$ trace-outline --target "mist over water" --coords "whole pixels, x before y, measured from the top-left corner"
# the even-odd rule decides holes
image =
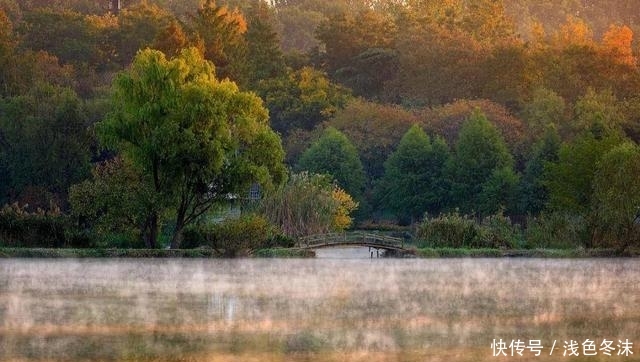
[[[6,260],[0,260],[0,361],[395,361],[413,361],[554,360],[561,359],[563,341],[592,339],[599,343],[603,338],[640,343],[640,261],[629,259],[561,260],[523,259],[368,259],[364,248],[364,259],[216,259]],[[545,348],[540,357],[492,357],[492,340],[540,339]],[[614,356],[571,357],[571,361],[623,361],[614,351]],[[547,355],[554,339],[559,343],[553,356]],[[640,355],[640,344],[634,355]]]

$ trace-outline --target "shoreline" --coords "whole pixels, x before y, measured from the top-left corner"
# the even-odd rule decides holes
[[[400,258],[419,258],[423,259],[438,258],[556,258],[560,259],[569,258],[617,258],[640,257],[640,249],[627,250],[622,253],[614,249],[473,249],[451,248],[425,248],[423,249],[414,249],[411,254],[396,257]],[[220,259],[225,257],[211,249],[100,249],[40,248],[0,248],[0,259],[5,258],[211,258]],[[261,249],[242,257],[261,258],[315,258],[315,252],[310,250],[291,248],[273,248],[269,249]]]

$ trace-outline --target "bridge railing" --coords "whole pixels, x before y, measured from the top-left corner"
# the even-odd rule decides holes
[[[309,247],[317,245],[324,245],[337,243],[344,244],[363,244],[370,243],[404,248],[404,239],[380,234],[363,232],[364,231],[352,231],[354,232],[331,233],[311,235],[299,238],[298,243],[298,247]]]

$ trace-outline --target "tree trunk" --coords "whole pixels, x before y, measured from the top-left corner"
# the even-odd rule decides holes
[[[183,239],[183,235],[182,231],[183,227],[181,226],[179,230],[177,225],[176,229],[173,235],[170,246],[171,249],[179,249],[182,241]]]
[[[158,217],[157,212],[152,212],[147,218],[145,225],[145,230],[146,234],[144,237],[145,243],[147,248],[151,249],[155,249],[157,247],[158,229]]]
[[[185,224],[185,213],[183,210],[179,210],[177,216],[176,220],[176,224],[174,233],[172,237],[170,248],[172,249],[176,249],[180,248],[181,243],[183,239],[183,231]]]

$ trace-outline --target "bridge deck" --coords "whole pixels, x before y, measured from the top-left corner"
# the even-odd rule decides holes
[[[298,247],[308,249],[314,249],[327,247],[352,245],[370,247],[378,249],[396,250],[401,251],[407,251],[404,247],[404,239],[379,234],[356,231],[357,232],[333,233],[313,235],[298,239]]]

